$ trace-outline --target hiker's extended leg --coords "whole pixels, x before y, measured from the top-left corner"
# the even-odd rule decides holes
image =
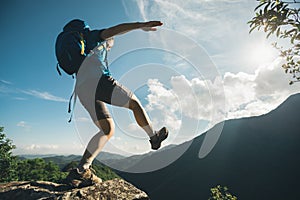
[[[161,144],[161,142],[167,138],[168,136],[168,130],[164,127],[158,131],[153,131],[152,125],[150,120],[146,112],[139,101],[135,95],[132,95],[132,97],[129,102],[129,109],[131,109],[133,111],[136,121],[141,128],[143,128],[148,135],[150,139],[151,147],[154,150],[156,150],[160,148]]]
[[[102,102],[102,103],[98,105],[103,105],[98,109],[96,108],[97,118],[100,119],[106,118],[111,116],[105,115],[107,109],[103,102],[110,104],[116,106],[127,108],[133,111],[135,119],[137,123],[147,134],[149,136],[152,149],[158,149],[160,146],[162,141],[166,139],[168,135],[168,132],[166,128],[163,128],[158,131],[154,131],[150,120],[146,112],[136,96],[127,88],[122,85],[111,77],[102,76],[98,84],[95,97],[98,101],[96,102]],[[97,112],[99,110],[103,112]],[[96,106],[99,104],[97,103]]]
[[[144,129],[150,138],[151,137],[155,134],[153,130],[151,122],[147,114],[136,96],[127,88],[111,77],[107,77],[103,76],[100,80],[97,89],[96,94],[96,98],[102,101],[112,105],[121,107],[128,108],[133,111],[136,121],[140,127]]]
[[[123,107],[128,108],[133,111],[134,116],[137,123],[148,135],[150,139],[151,147],[152,149],[156,150],[160,148],[161,144],[161,142],[167,138],[168,136],[168,130],[165,128],[163,128],[158,131],[154,131],[152,127],[152,124],[146,112],[137,97],[128,89],[116,81],[112,79],[113,84],[110,84],[114,87],[110,88],[113,90],[111,97],[108,102],[114,105]]]
[[[135,95],[133,95],[129,102],[129,109],[133,111],[135,119],[137,123],[140,127],[144,129],[144,130],[148,135],[150,137],[154,136],[155,133],[154,133],[151,122],[146,112],[139,101]]]

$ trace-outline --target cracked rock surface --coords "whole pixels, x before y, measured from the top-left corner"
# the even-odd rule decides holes
[[[11,199],[18,200],[36,200],[34,199],[46,200],[100,200],[150,200],[147,194],[124,180],[120,179],[113,179],[102,183],[91,186],[79,188],[72,188],[69,186],[62,184],[58,184],[50,182],[45,181],[23,182],[15,182],[0,184],[0,200],[7,200]]]

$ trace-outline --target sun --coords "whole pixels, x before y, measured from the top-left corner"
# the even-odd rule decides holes
[[[255,42],[251,44],[249,44],[247,55],[247,58],[249,62],[253,65],[263,65],[273,62],[276,57],[277,50],[270,44],[266,42],[261,41],[259,42]]]

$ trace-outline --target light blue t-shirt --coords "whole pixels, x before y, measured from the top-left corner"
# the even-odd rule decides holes
[[[103,75],[107,76],[111,76],[111,74],[109,70],[108,64],[107,57],[108,52],[106,48],[106,41],[105,41],[101,43],[93,50],[92,54],[93,52],[96,56],[97,54],[98,59],[100,62],[101,63],[99,67],[100,67],[103,74]]]
[[[100,30],[93,30],[88,32],[86,38],[86,48],[92,50],[92,51],[87,53],[89,57],[94,55],[92,54],[96,54],[98,59],[100,62],[99,68],[100,67],[103,74],[101,75],[110,76],[111,76],[111,74],[109,70],[107,59],[107,52],[108,54],[106,47],[106,41],[100,38],[100,35],[103,30],[106,30],[104,29]]]
[[[100,31],[92,31],[88,33],[88,37],[86,39],[86,45],[87,53],[86,57],[81,66],[76,76],[76,85],[81,85],[84,83],[88,82],[95,81],[95,83],[98,83],[98,79],[99,81],[102,76],[111,76],[107,60],[107,54],[108,52],[106,48],[106,41],[101,39],[101,37],[99,40],[99,35]],[[92,49],[89,52],[88,49]]]

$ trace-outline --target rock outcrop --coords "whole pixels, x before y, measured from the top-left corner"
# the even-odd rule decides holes
[[[145,192],[138,189],[131,184],[121,179],[113,179],[102,183],[87,187],[79,188],[70,188],[70,186],[43,181],[29,182],[13,182],[4,184],[0,184],[0,200],[34,200],[38,199],[49,200],[111,200],[148,200],[150,199]]]

